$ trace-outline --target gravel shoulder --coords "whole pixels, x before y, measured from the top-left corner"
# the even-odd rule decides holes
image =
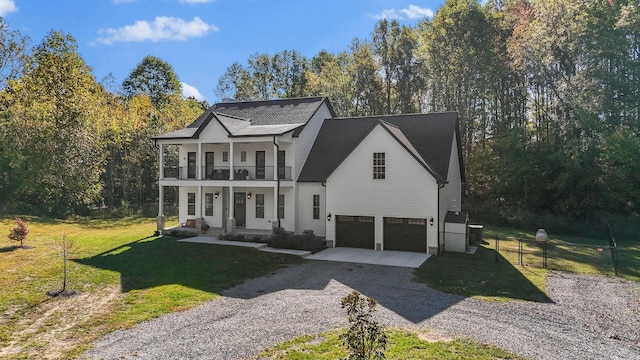
[[[82,357],[92,359],[241,359],[254,357],[264,348],[304,334],[315,333],[347,325],[346,319],[340,306],[340,299],[354,289],[378,301],[378,319],[385,326],[421,329],[428,328],[443,336],[465,336],[479,341],[497,345],[512,352],[534,359],[640,359],[640,284],[616,278],[560,273],[550,273],[548,292],[553,303],[512,302],[503,303],[481,301],[443,293],[412,281],[413,269],[320,261],[307,261],[284,269],[272,275],[250,280],[223,293],[222,297],[185,312],[171,314],[143,323],[132,329],[114,332],[96,341],[93,348]]]

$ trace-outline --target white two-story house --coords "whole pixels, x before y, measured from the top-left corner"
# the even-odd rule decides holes
[[[445,247],[445,220],[448,212],[459,214],[461,207],[461,185],[464,178],[461,156],[457,113],[441,113],[345,118],[335,118],[330,103],[325,97],[248,102],[223,102],[212,106],[186,128],[154,137],[160,149],[160,207],[157,229],[161,230],[165,227],[162,207],[164,188],[170,186],[179,188],[179,223],[199,228],[203,223],[230,233],[241,227],[248,230],[268,230],[279,227],[298,233],[308,230],[325,237],[329,245],[384,250],[416,251],[436,254]],[[178,164],[168,164],[163,157],[167,146],[178,146]]]

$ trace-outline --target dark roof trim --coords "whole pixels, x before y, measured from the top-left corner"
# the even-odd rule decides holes
[[[335,118],[335,113],[331,104],[328,98],[324,96],[323,100],[312,114],[305,124],[304,124],[294,132],[292,136],[294,137],[298,137],[299,135],[304,129],[309,120],[314,117],[319,110],[322,106],[322,104],[326,104],[331,116],[331,118]]]
[[[404,136],[404,134],[401,129],[397,126],[379,119],[378,122],[407,152],[424,168],[436,179],[438,184],[446,184],[446,177],[444,177],[440,174],[436,172],[426,160],[422,158],[418,151],[413,146],[409,140],[405,137],[404,139],[400,139],[389,127],[392,127],[396,129]]]
[[[460,174],[461,182],[464,183],[466,182],[466,178],[464,165],[463,158],[462,146],[460,130],[459,125],[459,114],[456,118],[455,137],[457,143],[458,157],[459,166],[460,170]]]
[[[215,116],[215,113],[211,112],[205,119],[201,125],[196,131],[193,137],[191,138],[199,138],[201,132],[204,130],[211,120],[211,119],[215,117],[218,122],[222,125],[225,130],[229,133],[229,132]]]
[[[339,161],[337,161],[335,166],[328,172],[326,178],[322,182],[326,182],[327,178],[331,176],[333,173],[344,161],[359,145],[370,133],[370,132],[379,124],[374,122],[369,127],[357,141],[355,141],[353,146],[349,149]]]

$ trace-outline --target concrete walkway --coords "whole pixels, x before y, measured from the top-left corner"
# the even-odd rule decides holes
[[[381,265],[414,268],[420,267],[431,255],[421,253],[398,251],[379,251],[364,249],[336,247],[338,248],[330,248],[314,254],[308,251],[289,249],[282,249],[269,247],[264,243],[222,240],[213,237],[205,236],[199,236],[177,240],[181,242],[202,243],[217,245],[247,247],[255,248],[261,251],[294,255],[300,256],[312,260],[319,260]]]
[[[378,251],[365,249],[336,247],[334,248],[329,248],[320,252],[307,256],[306,259],[331,261],[335,261],[367,264],[393,266],[401,267],[418,268],[431,256],[424,253],[397,251]]]

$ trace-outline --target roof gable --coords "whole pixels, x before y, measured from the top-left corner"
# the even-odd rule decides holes
[[[237,136],[251,136],[280,135],[292,131],[299,132],[313,116],[324,103],[333,115],[333,111],[329,102],[326,97],[310,97],[304,98],[260,101],[238,102],[228,102],[218,103],[210,107],[186,128],[154,137],[156,139],[198,138],[210,121],[216,119],[225,129],[230,137]]]
[[[298,182],[324,182],[327,178],[376,125],[382,124],[397,141],[441,183],[446,181],[451,156],[452,142],[458,136],[458,123],[457,112],[380,116],[349,118],[341,118],[325,120],[299,177]]]

